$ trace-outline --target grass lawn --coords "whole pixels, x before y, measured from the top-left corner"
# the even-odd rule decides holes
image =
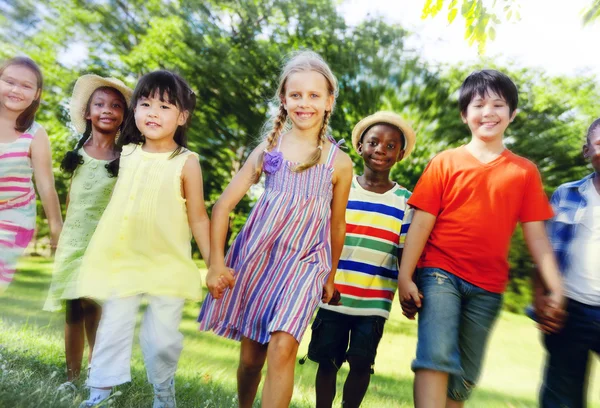
[[[0,407],[76,407],[85,394],[64,398],[53,391],[65,378],[63,342],[63,314],[41,311],[49,285],[52,265],[49,260],[28,258],[22,262],[16,279],[0,301]],[[525,317],[504,313],[495,329],[488,352],[483,376],[468,405],[472,407],[537,407],[536,396],[541,376],[543,352],[538,333],[531,322]],[[236,407],[235,378],[239,344],[208,333],[199,333],[195,322],[200,304],[188,303],[185,308],[181,329],[185,336],[184,347],[176,379],[178,404],[180,408],[205,407]],[[399,307],[395,304],[392,316],[386,325],[369,391],[362,407],[412,407],[412,374],[410,364],[415,352],[417,325],[401,316]],[[117,388],[120,393],[110,404],[115,407],[150,407],[152,399],[151,386],[147,384],[139,345],[135,344],[133,359],[133,382]],[[294,395],[291,407],[314,407],[314,381],[316,365],[309,361],[303,365],[297,365]],[[600,370],[595,360],[590,383],[590,407],[600,408]],[[335,405],[340,406],[339,395],[347,369],[346,365],[338,378],[338,396]],[[306,353],[310,332],[301,344],[298,360]]]

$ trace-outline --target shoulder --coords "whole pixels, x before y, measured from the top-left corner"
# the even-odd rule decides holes
[[[341,171],[352,170],[353,166],[353,163],[348,154],[341,150],[336,144],[329,142],[329,149],[337,149],[336,157],[333,163],[334,169]]]
[[[457,148],[452,148],[438,153],[431,158],[429,162],[428,167],[447,167],[454,163],[461,163],[464,152],[461,150],[461,146]]]
[[[525,172],[534,174],[539,172],[537,167],[535,163],[528,159],[522,156],[518,155],[513,152],[509,150],[506,158],[512,163],[525,171]]]
[[[411,197],[412,193],[411,191],[402,186],[398,185],[398,187],[393,191],[393,195],[402,199],[407,200]]]
[[[134,143],[130,143],[128,144],[123,146],[121,152],[121,156],[125,156],[130,155],[135,152],[139,145]]]
[[[584,184],[594,176],[593,172],[592,174],[588,175],[582,179],[569,182],[560,185],[556,190],[556,192],[560,192],[573,189],[577,189]]]
[[[38,123],[38,122],[34,121],[32,124],[24,133],[36,137],[39,135],[43,136],[48,137],[47,133],[43,126]]]

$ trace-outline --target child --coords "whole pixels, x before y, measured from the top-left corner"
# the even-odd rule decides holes
[[[548,223],[549,235],[564,278],[565,294],[567,298],[567,316],[563,329],[556,333],[551,333],[548,329],[544,339],[548,354],[546,363],[545,376],[540,395],[540,406],[544,408],[573,407],[586,407],[586,386],[589,374],[588,370],[590,351],[600,354],[600,258],[597,253],[600,246],[600,119],[596,119],[589,128],[583,151],[584,158],[590,161],[594,172],[580,180],[560,185],[550,200],[556,215]],[[537,307],[537,314],[543,327],[548,325],[546,307]],[[542,296],[536,292],[538,305],[546,303]]]
[[[344,215],[352,176],[352,164],[348,156],[327,139],[327,129],[337,93],[337,81],[327,64],[316,53],[305,51],[297,54],[284,65],[275,99],[279,106],[271,130],[264,141],[254,150],[214,206],[211,248],[211,265],[206,279],[210,294],[205,300],[199,316],[201,330],[212,330],[219,335],[241,341],[240,361],[237,374],[239,407],[252,407],[261,376],[261,371],[266,359],[269,365],[262,395],[263,406],[288,407],[292,396],[295,359],[299,343],[320,300],[327,303],[334,292],[334,278],[345,235]],[[266,174],[265,190],[225,258],[224,250],[229,214],[264,170]]]
[[[406,202],[412,193],[389,179],[391,167],[411,153],[415,143],[414,131],[401,117],[392,112],[378,112],[358,122],[352,133],[352,144],[364,161],[364,175],[354,177],[346,212],[346,237],[335,280],[336,287],[341,294],[341,305],[333,306],[322,304],[312,326],[312,335],[308,357],[319,364],[316,380],[316,408],[331,408],[336,392],[336,374],[343,362],[347,359],[350,365],[350,371],[344,386],[342,405],[346,407],[359,407],[367,391],[378,345],[382,335],[385,322],[388,317],[397,285],[398,262],[401,256],[412,213]]]
[[[67,371],[67,381],[60,386],[59,390],[76,391],[73,381],[79,378],[86,332],[89,346],[89,362],[91,359],[97,327],[100,319],[101,309],[97,303],[89,299],[75,297],[79,267],[92,235],[109,200],[115,183],[118,169],[116,141],[117,134],[120,132],[132,91],[118,79],[101,77],[96,75],[84,75],[78,79],[73,90],[70,109],[71,120],[76,130],[83,135],[74,150],[67,153],[62,162],[62,169],[72,175],[66,220],[61,234],[55,259],[53,280],[44,309],[50,311],[61,310],[61,301],[66,299],[65,352]]]
[[[467,145],[440,153],[431,160],[420,179],[408,203],[416,209],[407,236],[399,273],[399,292],[405,314],[411,319],[419,307],[417,356],[412,365],[415,375],[415,407],[461,407],[478,380],[487,339],[501,309],[502,297],[508,278],[507,256],[511,237],[517,222],[521,223],[525,238],[532,256],[540,269],[544,282],[551,292],[549,299],[552,314],[564,307],[560,275],[542,222],[553,216],[537,170],[533,163],[507,150],[503,143],[504,132],[517,113],[518,94],[516,86],[506,75],[494,70],[482,70],[470,74],[461,86],[459,98],[461,117],[471,130],[472,139]],[[413,274],[418,260],[420,269],[413,283]]]
[[[186,129],[195,105],[195,95],[181,77],[168,71],[156,71],[145,75],[140,79],[133,93],[130,112],[118,143],[123,145],[120,159],[119,176],[110,201],[91,240],[82,262],[75,298],[88,297],[108,300],[104,303],[88,382],[90,397],[80,407],[94,407],[109,397],[112,387],[131,380],[130,364],[136,317],[142,298],[146,297],[149,304],[143,318],[140,339],[149,382],[154,385],[154,407],[175,407],[174,377],[182,346],[182,334],[178,331],[185,299],[199,299],[201,290],[200,274],[191,256],[190,229],[204,259],[209,262],[209,219],[204,205],[202,175],[197,155],[187,149]]]
[[[36,185],[49,223],[51,248],[53,253],[62,227],[62,219],[58,197],[54,185],[51,151],[47,132],[33,120],[40,104],[43,82],[42,72],[34,61],[26,57],[17,57],[7,61],[0,69],[0,295],[4,292],[13,279],[18,259],[28,245],[33,236],[36,223],[36,197],[31,176],[35,175]]]

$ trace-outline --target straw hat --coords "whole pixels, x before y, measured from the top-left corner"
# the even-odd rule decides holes
[[[390,124],[400,129],[404,135],[405,141],[404,151],[405,151],[403,158],[409,156],[413,149],[416,141],[416,137],[414,131],[410,125],[396,113],[388,111],[380,111],[359,121],[354,128],[352,134],[352,144],[355,149],[358,150],[358,144],[365,132],[374,125],[379,124]]]
[[[70,111],[71,121],[78,133],[83,133],[86,128],[85,112],[89,99],[96,89],[103,87],[111,87],[120,91],[125,98],[125,101],[128,107],[129,105],[133,91],[120,80],[115,78],[106,78],[93,74],[87,74],[80,77],[75,84],[70,104]]]

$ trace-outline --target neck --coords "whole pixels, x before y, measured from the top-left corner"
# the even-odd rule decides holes
[[[320,125],[315,128],[304,129],[304,130],[293,127],[291,133],[296,139],[306,141],[318,141],[319,134],[321,127]]]
[[[100,149],[112,149],[115,143],[116,133],[103,133],[93,128],[91,137],[85,145],[90,145],[96,147]]]
[[[597,170],[592,180],[597,192],[600,194],[600,170]]]
[[[467,146],[471,149],[481,152],[487,152],[491,153],[498,154],[505,150],[505,145],[504,147],[502,136],[489,141],[485,141],[475,137],[473,137]]]
[[[389,179],[390,170],[384,171],[374,171],[368,167],[365,166],[363,175],[361,176],[364,182],[370,185],[375,186],[380,186],[391,185],[394,183]]]
[[[146,140],[143,146],[143,150],[147,152],[154,153],[162,153],[171,152],[175,150],[178,146],[176,142],[175,142],[173,138],[165,138],[157,140],[154,140],[146,138]]]

